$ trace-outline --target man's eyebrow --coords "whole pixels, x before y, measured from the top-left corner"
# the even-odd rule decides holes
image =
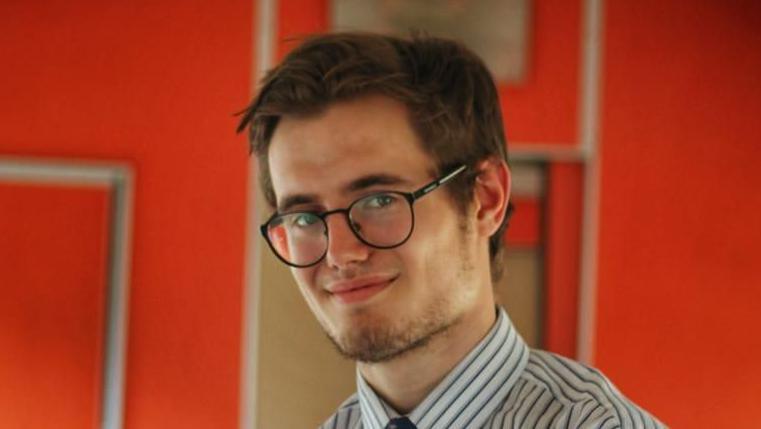
[[[277,213],[284,213],[292,207],[297,205],[315,203],[318,199],[316,195],[312,194],[297,194],[295,195],[287,196],[278,204],[277,209]]]
[[[342,189],[342,193],[352,193],[366,189],[374,186],[383,185],[408,185],[412,183],[408,180],[398,176],[387,174],[370,174],[353,180]],[[284,213],[295,206],[305,204],[314,204],[319,201],[319,197],[315,194],[296,194],[285,197],[277,206],[277,213]]]
[[[388,174],[371,174],[369,175],[363,176],[354,180],[344,187],[343,192],[350,193],[360,191],[378,185],[394,185],[411,184],[411,182],[401,177]]]

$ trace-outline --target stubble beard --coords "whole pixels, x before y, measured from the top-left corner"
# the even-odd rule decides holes
[[[361,315],[355,326],[348,328],[340,335],[327,331],[327,335],[339,353],[345,358],[365,363],[377,363],[390,361],[414,350],[425,347],[434,338],[447,332],[450,328],[458,323],[458,317],[448,321],[445,302],[438,305],[433,305],[425,315],[403,315],[395,320],[388,316],[374,318],[370,315]]]

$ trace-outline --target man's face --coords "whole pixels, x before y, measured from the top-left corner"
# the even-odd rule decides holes
[[[420,346],[476,311],[477,287],[470,274],[475,246],[470,219],[457,211],[446,191],[441,189],[422,198],[414,204],[415,222],[414,231],[408,241],[400,247],[384,250],[369,247],[356,238],[342,213],[327,216],[329,250],[321,262],[309,268],[292,268],[292,272],[305,299],[324,329],[343,354],[360,361],[375,362],[387,360]],[[272,139],[269,151],[269,165],[279,212],[308,211],[318,212],[348,207],[356,199],[378,191],[412,191],[434,179],[435,163],[423,150],[410,124],[405,106],[389,98],[373,96],[335,104],[319,115],[307,117],[286,117],[281,120]]]

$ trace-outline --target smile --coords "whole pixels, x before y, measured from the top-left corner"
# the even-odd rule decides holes
[[[390,286],[396,279],[396,277],[388,279],[361,279],[348,282],[344,282],[333,286],[330,291],[332,297],[342,304],[357,304],[368,300]]]

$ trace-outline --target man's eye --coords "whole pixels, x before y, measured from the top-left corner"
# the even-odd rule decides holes
[[[367,198],[363,205],[366,208],[385,208],[393,204],[397,201],[398,197],[394,195],[390,194],[378,194]]]
[[[319,222],[318,216],[308,213],[300,213],[302,214],[297,214],[293,216],[291,223],[293,225],[303,228],[311,226]]]

